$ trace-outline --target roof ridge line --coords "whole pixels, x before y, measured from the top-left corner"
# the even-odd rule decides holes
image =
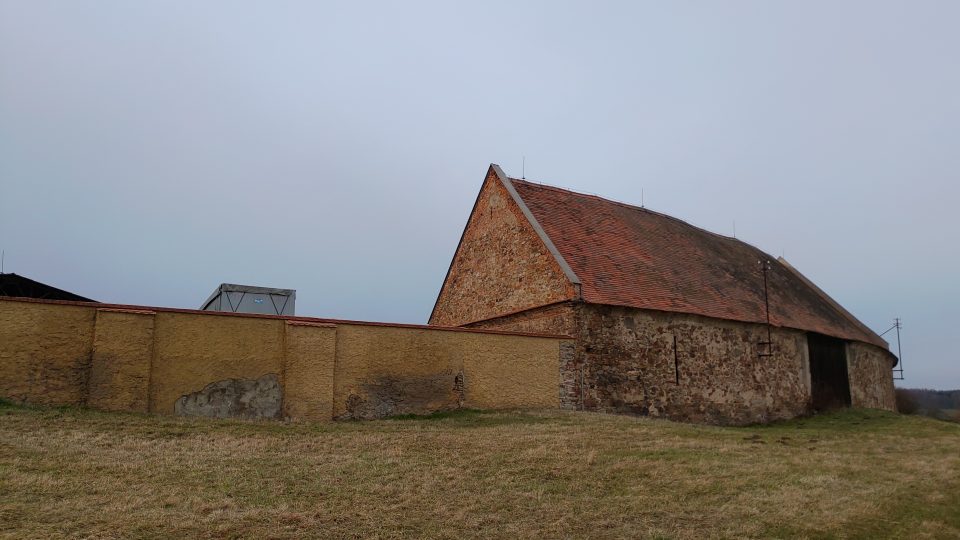
[[[544,188],[589,198],[616,205],[632,210],[636,210],[662,217],[667,218],[692,228],[717,237],[738,242],[758,251],[765,256],[774,259],[774,257],[759,247],[734,236],[728,236],[691,223],[685,220],[669,214],[624,202],[606,198],[598,195],[580,192],[569,189],[523,179],[509,178],[509,180],[520,182]]]

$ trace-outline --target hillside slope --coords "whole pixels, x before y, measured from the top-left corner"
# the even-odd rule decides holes
[[[0,536],[13,538],[102,537],[439,537],[443,538],[638,537],[959,537],[960,529],[960,425],[873,411],[851,411],[764,427],[720,428],[584,413],[460,413],[430,418],[314,425],[197,420],[4,406],[0,408]]]

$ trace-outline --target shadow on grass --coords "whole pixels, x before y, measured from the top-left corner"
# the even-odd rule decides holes
[[[17,411],[51,412],[56,413],[85,410],[85,408],[71,405],[41,405],[15,401],[0,397],[0,410]]]
[[[876,409],[841,409],[839,410],[765,424],[757,424],[732,428],[737,431],[747,431],[770,435],[780,435],[792,432],[815,432],[820,434],[841,436],[868,433],[896,433],[908,436],[937,436],[944,432],[957,432],[956,425],[952,425],[948,422]]]
[[[545,417],[537,416],[520,411],[486,411],[465,408],[437,412],[425,415],[408,414],[389,417],[384,420],[391,422],[440,422],[458,427],[490,427],[504,425],[529,424],[538,424],[550,421]]]

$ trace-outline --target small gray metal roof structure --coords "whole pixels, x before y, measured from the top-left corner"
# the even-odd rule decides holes
[[[292,289],[285,289],[223,283],[217,287],[199,309],[206,311],[211,311],[291,315],[295,315],[295,303],[296,291]],[[269,305],[265,300],[269,299]]]

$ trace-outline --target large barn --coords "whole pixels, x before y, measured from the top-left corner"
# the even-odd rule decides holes
[[[888,351],[888,344],[789,264],[739,240],[706,231],[675,218],[632,205],[507,177],[497,165],[490,166],[430,317],[430,324],[564,334],[577,338],[576,347],[562,359],[559,377],[560,402],[565,408],[658,416],[694,422],[745,424],[792,417],[815,410],[846,406],[895,409],[892,369],[898,360]]]

